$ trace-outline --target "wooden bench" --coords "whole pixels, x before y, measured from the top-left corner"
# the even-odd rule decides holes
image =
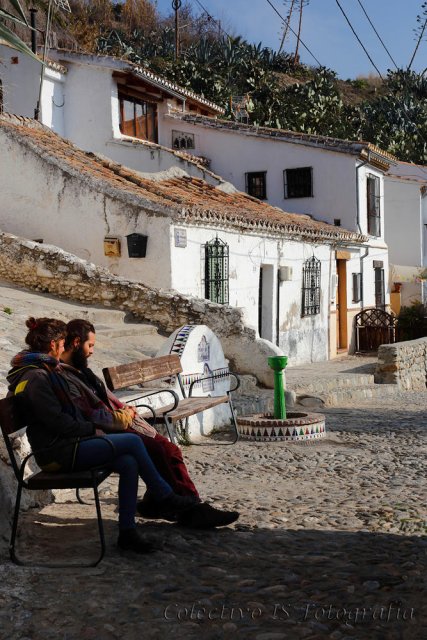
[[[104,378],[110,391],[115,391],[136,386],[140,387],[148,383],[166,380],[176,375],[182,395],[181,399],[174,390],[166,387],[158,389],[142,388],[142,394],[132,398],[132,403],[136,403],[136,406],[147,406],[138,403],[140,400],[163,393],[169,393],[173,399],[172,403],[153,410],[147,407],[147,411],[138,414],[148,419],[154,414],[155,423],[163,423],[172,442],[176,442],[176,433],[175,426],[177,422],[185,420],[192,416],[219,405],[227,403],[230,408],[231,420],[234,431],[234,440],[225,444],[234,444],[238,438],[238,432],[235,414],[230,395],[239,387],[240,382],[236,374],[230,373],[236,382],[234,387],[221,396],[208,396],[198,397],[192,395],[194,385],[206,380],[212,379],[216,377],[202,375],[191,383],[187,397],[181,377],[182,368],[179,356],[174,354],[155,358],[151,358],[113,367],[103,369]]]
[[[111,469],[104,467],[97,467],[88,471],[64,473],[50,473],[39,471],[27,476],[25,474],[28,461],[34,456],[34,452],[29,453],[19,465],[14,453],[14,441],[18,431],[21,436],[25,431],[26,423],[21,413],[18,400],[16,395],[0,400],[0,424],[1,430],[12,467],[18,482],[9,548],[10,557],[13,562],[20,565],[35,566],[21,560],[16,553],[15,549],[22,492],[23,488],[31,490],[75,489],[77,498],[81,504],[86,504],[80,499],[79,490],[85,488],[92,488],[94,493],[100,543],[100,553],[96,559],[88,564],[76,563],[68,564],[50,563],[42,566],[54,568],[75,567],[94,567],[101,561],[105,553],[105,539],[98,490],[98,486],[112,473]],[[114,454],[114,446],[109,441]]]

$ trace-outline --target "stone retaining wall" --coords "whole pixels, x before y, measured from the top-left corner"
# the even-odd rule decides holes
[[[381,345],[378,351],[378,362],[375,374],[375,382],[382,384],[396,384],[403,390],[426,390],[427,386],[427,338],[420,339],[392,344]]]

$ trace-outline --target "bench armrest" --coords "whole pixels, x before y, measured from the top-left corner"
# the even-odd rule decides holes
[[[201,397],[199,396],[193,396],[192,393],[194,384],[199,384],[205,380],[216,379],[216,376],[212,375],[210,376],[204,376],[192,382],[189,388],[188,397]],[[230,371],[228,374],[229,376],[234,378],[235,385],[226,392],[228,396],[229,395],[240,387],[240,379],[237,374]]]
[[[172,411],[178,406],[179,400],[179,396],[174,390],[167,388],[161,390],[157,389],[154,391],[145,394],[137,398],[132,398],[132,403],[135,403],[145,398],[163,393],[169,393],[173,398],[174,404],[170,411]],[[143,406],[148,407],[155,415],[155,409],[153,409],[147,405],[143,404],[140,405],[136,404],[135,405],[136,408]]]
[[[20,481],[25,487],[24,476],[25,468],[29,460],[34,457],[38,454],[43,452],[47,452],[55,447],[55,449],[60,448],[67,446],[71,444],[77,444],[82,441],[82,438],[77,438],[70,441],[64,442],[62,446],[60,445],[54,444],[48,447],[38,449],[33,451],[24,458],[19,468],[19,475]],[[114,458],[116,453],[116,449],[114,445],[111,441],[106,438],[102,436],[90,436],[84,438],[84,441],[91,440],[97,438],[103,438],[107,442],[111,449],[111,463]],[[88,470],[95,470],[99,468],[105,468],[106,464],[102,465],[94,465]]]

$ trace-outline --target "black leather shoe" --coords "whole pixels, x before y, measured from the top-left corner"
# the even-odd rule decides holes
[[[201,503],[197,505],[179,515],[178,519],[178,523],[183,526],[195,529],[210,529],[223,526],[226,526],[236,521],[240,515],[238,511],[225,511],[217,509],[206,503]]]
[[[144,540],[135,528],[127,529],[120,530],[117,545],[121,550],[130,551],[139,554],[148,554],[156,551],[156,547],[151,543]]]
[[[199,498],[195,496],[181,496],[173,493],[158,502],[151,499],[143,499],[137,503],[136,511],[137,515],[147,519],[161,519],[176,523],[179,515],[190,509],[200,502]]]

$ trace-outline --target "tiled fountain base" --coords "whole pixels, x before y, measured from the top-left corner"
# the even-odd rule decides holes
[[[326,432],[325,425],[325,416],[319,413],[289,412],[284,420],[274,418],[272,414],[265,413],[238,417],[237,421],[240,437],[243,439],[268,442],[273,441],[306,441],[318,439],[324,437]]]

